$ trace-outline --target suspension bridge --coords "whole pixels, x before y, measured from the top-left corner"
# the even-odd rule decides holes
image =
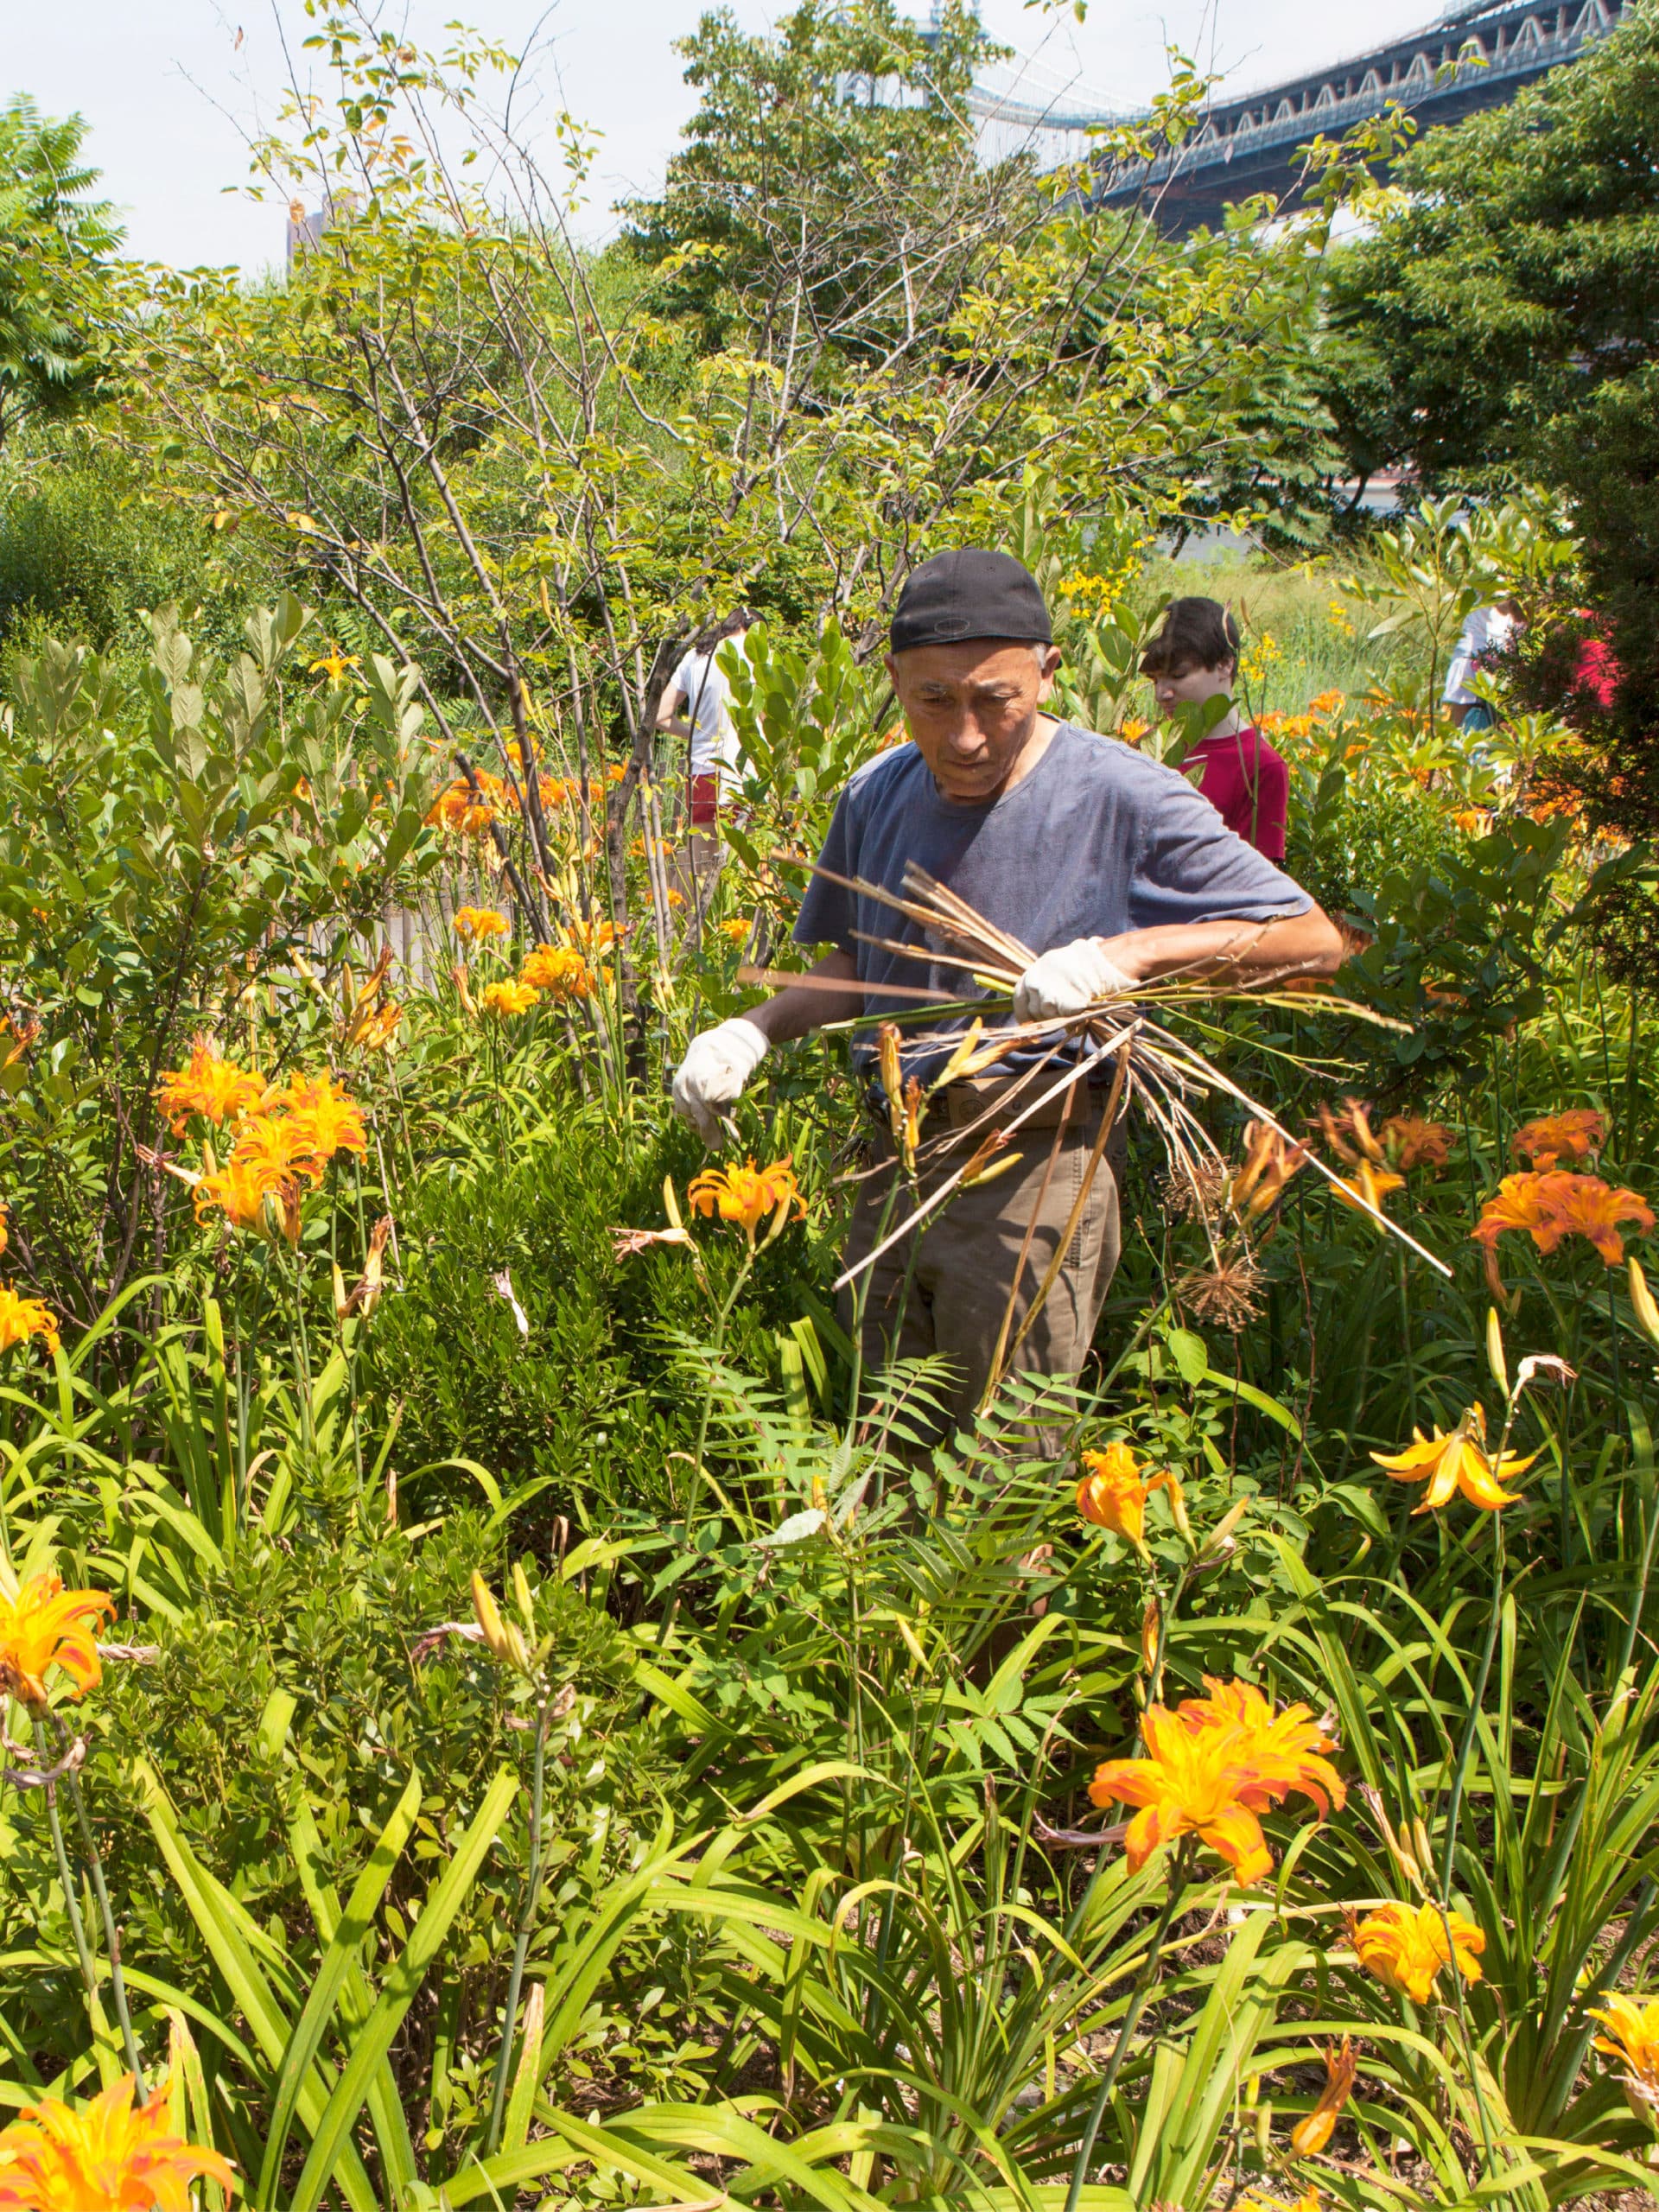
[[[1096,206],[1145,206],[1173,234],[1220,223],[1225,207],[1265,191],[1293,205],[1302,165],[1300,153],[1318,136],[1333,137],[1397,102],[1422,128],[1460,120],[1477,111],[1500,105],[1552,68],[1573,60],[1616,26],[1625,0],[1458,0],[1424,29],[1272,86],[1209,100],[1198,129],[1181,143],[1147,159],[1115,160],[1103,150],[1095,153]],[[1147,118],[1058,92],[1052,99],[1034,99],[1022,84],[1007,92],[980,83],[970,95],[970,108],[980,125],[1002,140],[1020,133],[1056,160],[1087,158],[1103,131]]]

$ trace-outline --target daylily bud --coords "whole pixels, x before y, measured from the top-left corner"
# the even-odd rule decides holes
[[[518,1609],[526,1628],[533,1632],[534,1625],[534,1611],[531,1590],[522,1562],[515,1562],[512,1570],[514,1592]]]
[[[1326,2082],[1314,2107],[1291,2132],[1290,2145],[1293,2154],[1299,2158],[1316,2155],[1325,2148],[1334,2130],[1336,2120],[1351,2094],[1357,2069],[1351,2038],[1345,2036],[1339,2046],[1328,2047],[1325,2051]]]
[[[1629,1282],[1631,1304],[1638,1325],[1650,1341],[1659,1347],[1659,1307],[1648,1287],[1643,1272],[1637,1260],[1633,1255],[1629,1262]]]
[[[1023,1155],[1017,1152],[1011,1152],[992,1160],[990,1164],[980,1170],[971,1170],[963,1176],[962,1186],[964,1190],[981,1186],[1020,1164]]]
[[[1248,1511],[1250,1501],[1248,1497],[1236,1501],[1205,1541],[1199,1554],[1201,1560],[1206,1560],[1218,1557],[1230,1547],[1232,1534]]]
[[[1416,1857],[1421,1867],[1427,1868],[1433,1866],[1433,1854],[1432,1844],[1424,1821],[1419,1815],[1414,1819],[1412,1830]]]
[[[1161,1618],[1159,1603],[1155,1596],[1148,1601],[1144,1611],[1141,1629],[1141,1651],[1143,1669],[1150,1675],[1155,1666],[1160,1637]]]
[[[502,1663],[512,1663],[512,1654],[509,1645],[506,1628],[487,1583],[479,1571],[474,1569],[472,1575],[472,1593],[475,1617],[486,1646],[493,1657]]]
[[[1192,1530],[1185,1506],[1183,1490],[1178,1479],[1171,1474],[1166,1485],[1172,1517],[1178,1533],[1183,1540],[1190,1543],[1193,1541]]]
[[[1500,1320],[1496,1306],[1489,1307],[1486,1326],[1486,1349],[1489,1365],[1495,1380],[1507,1399],[1510,1394],[1506,1357],[1502,1334]]]
[[[976,1054],[983,1027],[982,1020],[976,1016],[944,1066],[930,1085],[930,1092],[936,1091],[956,1079]]]
[[[683,1224],[672,1179],[665,1175],[664,1185],[664,1202],[665,1215],[672,1229],[683,1232]]]

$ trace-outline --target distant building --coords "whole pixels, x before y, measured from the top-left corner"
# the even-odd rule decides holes
[[[286,265],[291,270],[296,260],[317,247],[327,232],[339,222],[348,220],[361,205],[359,195],[351,192],[325,195],[323,207],[308,213],[302,200],[296,198],[289,204],[286,245]]]

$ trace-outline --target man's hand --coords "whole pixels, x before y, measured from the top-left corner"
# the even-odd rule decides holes
[[[769,1039],[752,1020],[736,1016],[694,1038],[675,1076],[671,1093],[674,1109],[697,1131],[706,1146],[713,1148],[721,1142],[722,1114],[741,1094],[751,1074],[769,1049]]]
[[[1014,993],[1013,1011],[1018,1023],[1074,1015],[1096,1001],[1125,996],[1131,993],[1137,981],[1113,959],[1100,939],[1087,937],[1044,954],[1023,973]]]

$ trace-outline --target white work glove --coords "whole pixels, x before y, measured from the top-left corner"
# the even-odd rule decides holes
[[[1111,959],[1099,939],[1085,938],[1045,953],[1023,973],[1014,993],[1013,1011],[1017,1023],[1074,1015],[1096,1001],[1128,995],[1135,987],[1134,980]]]
[[[757,1026],[742,1016],[727,1020],[694,1038],[673,1079],[671,1096],[674,1109],[696,1130],[707,1147],[713,1148],[721,1142],[722,1113],[740,1097],[748,1079],[769,1048],[769,1041]]]

